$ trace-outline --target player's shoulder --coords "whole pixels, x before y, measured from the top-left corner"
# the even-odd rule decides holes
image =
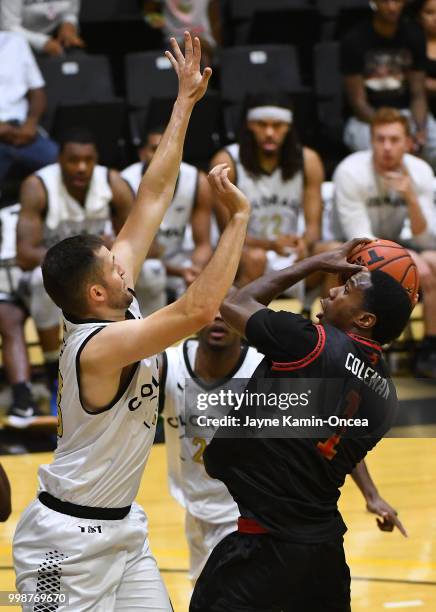
[[[61,170],[59,162],[54,162],[56,163],[49,164],[39,169],[31,176],[35,176],[39,177],[43,179],[47,179],[56,178],[61,176]]]
[[[355,181],[360,181],[366,177],[372,165],[372,152],[368,150],[369,151],[359,151],[349,155],[338,164],[333,176],[333,181],[336,182],[343,179],[350,178]]]

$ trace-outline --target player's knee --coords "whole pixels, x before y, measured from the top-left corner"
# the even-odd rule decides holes
[[[313,253],[314,255],[324,253],[338,248],[342,246],[343,243],[339,241],[335,240],[331,240],[327,241],[320,241],[315,244],[313,248]]]
[[[266,266],[267,256],[265,250],[260,248],[248,248],[244,250],[241,260],[241,265],[247,270],[255,271],[256,273],[263,274]]]

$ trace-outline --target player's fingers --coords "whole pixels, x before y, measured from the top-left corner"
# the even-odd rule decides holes
[[[179,74],[179,66],[176,60],[170,51],[166,50],[168,51],[165,51],[165,55],[169,60],[171,62],[172,66],[177,74]]]
[[[206,67],[203,72],[202,79],[202,85],[205,86],[206,86],[212,74],[212,70],[210,67]]]
[[[192,61],[193,57],[193,45],[192,38],[189,32],[185,30],[184,34],[185,52],[185,60],[188,64]]]
[[[402,523],[399,519],[397,515],[397,513],[395,513],[392,517],[391,519],[393,523],[404,537],[408,537],[408,534]]]
[[[354,250],[357,246],[361,244],[363,245],[368,243],[372,241],[372,239],[366,237],[362,237],[360,238],[356,238],[351,240],[347,242],[343,245],[347,253],[349,253]]]
[[[194,65],[198,66],[199,67],[200,66],[201,58],[201,44],[199,38],[195,35],[193,42],[193,59]]]
[[[383,520],[378,518],[376,520],[379,528],[381,531],[388,532],[392,532],[394,528],[394,524],[388,520],[384,518]]]
[[[223,163],[214,166],[210,171],[208,175],[208,180],[213,181],[215,177],[221,173],[221,171],[229,164]]]
[[[180,49],[179,45],[177,41],[173,36],[171,39],[170,37],[170,42],[172,49],[173,54],[178,63],[183,65],[185,60],[185,59]]]

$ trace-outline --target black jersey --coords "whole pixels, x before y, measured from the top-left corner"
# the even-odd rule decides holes
[[[327,438],[265,438],[259,437],[238,439],[215,436],[205,451],[204,460],[208,474],[223,481],[238,505],[242,516],[255,519],[270,531],[285,538],[301,542],[318,542],[328,540],[344,533],[346,528],[336,504],[345,478],[389,429],[395,416],[397,400],[394,386],[388,375],[380,345],[367,339],[343,332],[329,325],[315,325],[300,315],[263,309],[254,314],[247,323],[246,334],[248,341],[265,356],[248,383],[247,390],[258,389],[259,379],[284,378],[331,379],[343,381],[336,393],[337,397],[319,397],[321,411],[337,414],[338,409],[345,415],[354,414],[355,418],[368,418],[369,428],[364,437],[347,436],[342,429]],[[244,411],[249,414],[252,408],[244,404]]]

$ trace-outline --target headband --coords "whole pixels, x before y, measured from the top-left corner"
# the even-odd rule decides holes
[[[291,124],[293,119],[293,114],[291,110],[282,107],[274,106],[260,106],[258,107],[252,108],[248,111],[247,116],[247,120],[250,121],[275,120]]]

